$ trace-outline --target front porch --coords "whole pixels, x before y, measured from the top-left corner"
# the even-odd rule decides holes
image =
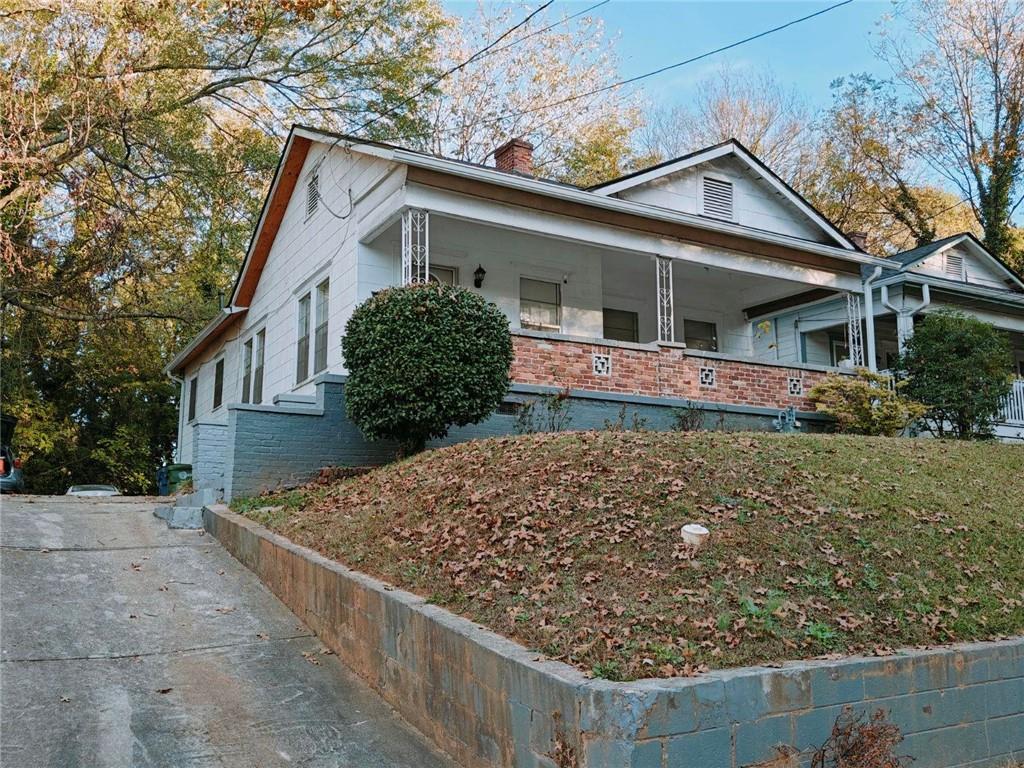
[[[860,276],[829,272],[813,267],[687,244],[671,257],[655,251],[673,252],[665,242],[651,236],[651,251],[639,252],[598,241],[559,237],[407,207],[359,247],[358,302],[386,286],[430,280],[458,285],[480,293],[504,311],[515,336],[516,359],[512,371],[513,383],[730,404],[773,409],[810,409],[805,393],[832,365],[801,365],[794,360],[780,360],[773,337],[747,319],[750,308],[792,299],[814,289],[857,291]]]

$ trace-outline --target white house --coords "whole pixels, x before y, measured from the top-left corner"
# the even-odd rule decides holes
[[[698,403],[727,426],[767,427],[791,406],[807,427],[816,424],[804,393],[848,357],[884,365],[897,340],[896,329],[912,333],[912,315],[953,304],[1013,330],[1019,358],[1024,359],[1024,283],[966,235],[886,260],[867,254],[736,141],[729,141],[586,190],[531,176],[530,145],[516,139],[495,152],[497,168],[480,166],[295,126],[287,143],[229,304],[167,367],[183,384],[177,460],[194,464],[197,480],[235,494],[331,463],[366,463],[384,456],[342,422],[326,424],[340,413],[345,367],[341,340],[345,324],[355,306],[383,287],[429,279],[462,285],[496,303],[509,316],[516,351],[509,402],[485,425],[455,433],[451,439],[510,430],[518,401],[565,387],[580,401],[581,427],[627,405],[663,421],[671,406]],[[1024,409],[1010,413],[1024,430]]]

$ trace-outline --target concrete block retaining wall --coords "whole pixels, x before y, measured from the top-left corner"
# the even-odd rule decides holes
[[[393,459],[398,446],[387,442],[369,442],[345,414],[343,376],[325,375],[318,380],[315,397],[280,399],[272,405],[229,404],[223,456],[223,497],[229,500],[286,484],[309,480],[323,466],[365,466],[385,463]],[[639,419],[647,429],[672,429],[675,409],[691,403],[683,399],[570,389],[568,429],[603,429],[623,418],[628,429]],[[772,430],[778,409],[696,401],[692,402],[703,409],[703,427],[710,429],[743,430]],[[511,434],[517,430],[517,415],[497,412],[479,424],[453,428],[445,439],[430,443],[431,448],[473,439]],[[554,386],[513,384],[507,401],[520,403],[559,391]],[[816,413],[800,413],[804,429],[822,429],[828,421]],[[204,445],[193,453],[196,467],[203,466],[212,455]]]
[[[202,460],[194,460],[193,469],[193,485],[196,490],[214,490],[219,495],[223,490],[228,441],[228,430],[226,424],[198,422],[194,427],[192,433],[193,442],[191,455]]]
[[[692,678],[615,683],[589,679],[569,665],[539,660],[537,654],[419,598],[336,564],[218,506],[205,510],[205,527],[240,561],[255,572],[333,651],[414,725],[464,765],[527,768],[735,768],[775,759],[781,745],[805,751],[824,742],[836,717],[847,704],[862,711],[886,710],[907,736],[901,751],[916,758],[916,768],[1004,768],[1024,758],[1024,639],[964,645],[946,649],[904,653],[890,657],[790,663],[780,668],[757,667],[715,672]]]

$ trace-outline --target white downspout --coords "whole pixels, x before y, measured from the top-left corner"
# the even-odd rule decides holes
[[[180,463],[184,408],[183,409],[185,394],[185,379],[177,376],[172,373],[168,372],[168,378],[179,385],[179,393],[177,435],[174,456],[175,463]]]
[[[881,274],[883,269],[879,266],[875,266],[873,273],[863,281],[863,286],[866,335],[866,360],[868,371],[877,372],[877,367],[875,351],[875,334],[873,300],[873,283]]]
[[[926,282],[922,287],[922,300],[916,307],[906,308],[905,292],[903,298],[903,307],[897,307],[890,302],[886,285],[881,286],[881,299],[883,306],[896,314],[897,320],[898,351],[903,354],[907,342],[913,333],[913,316],[930,305],[930,287]]]

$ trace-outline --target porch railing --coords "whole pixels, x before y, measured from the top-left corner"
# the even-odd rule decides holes
[[[1003,423],[1014,424],[1024,424],[1024,379],[1018,379],[1013,382],[1011,390],[1005,398],[1001,406],[1000,421]]]
[[[995,419],[995,423],[1006,424],[1024,424],[1024,378],[1018,378],[1013,383],[1010,391],[1003,399],[998,413]],[[887,383],[890,389],[894,389],[896,384],[896,378],[893,372],[889,370],[880,370],[879,373],[887,377]]]

